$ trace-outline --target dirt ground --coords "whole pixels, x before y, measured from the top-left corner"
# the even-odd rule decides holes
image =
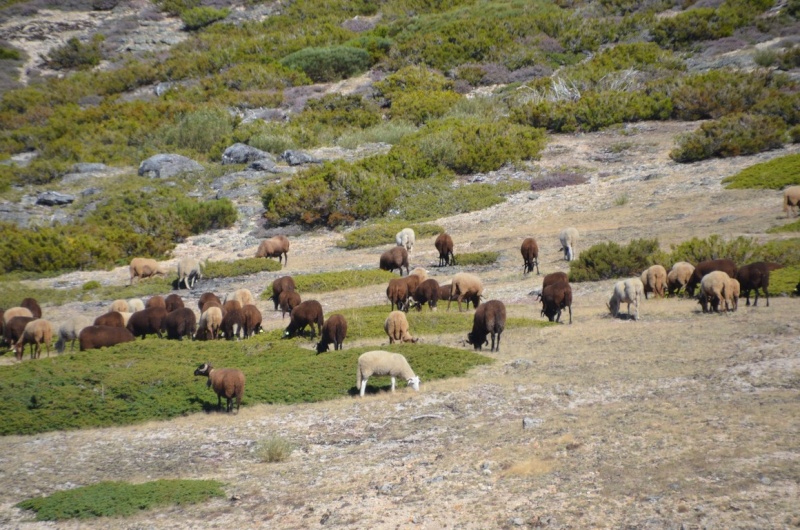
[[[375,529],[594,528],[668,529],[693,528],[800,528],[800,300],[781,296],[729,315],[700,313],[696,302],[684,299],[650,299],[643,303],[640,322],[610,318],[606,306],[613,281],[574,284],[573,324],[505,332],[494,364],[476,369],[463,378],[423,383],[419,394],[403,387],[397,393],[295,406],[249,406],[236,415],[204,414],[128,427],[0,438],[0,525],[4,528],[371,528]],[[559,251],[558,232],[569,225],[581,231],[577,252],[599,242],[657,236],[663,247],[692,237],[748,235],[765,241],[765,229],[784,223],[779,191],[724,191],[719,180],[749,165],[800,150],[797,146],[756,156],[679,165],[667,158],[675,135],[695,129],[696,124],[645,123],[599,133],[554,136],[544,156],[530,171],[576,170],[591,179],[581,186],[515,194],[506,203],[481,211],[437,220],[454,237],[456,253],[498,249],[502,256],[494,269],[481,271],[487,297],[505,301],[511,315],[539,316],[530,291],[541,285],[541,276],[523,277],[519,245],[529,235],[540,241],[542,274],[568,269]],[[200,506],[167,508],[124,519],[40,524],[13,506],[20,500],[102,480],[148,481],[161,478],[207,478],[225,481],[227,497]],[[339,234],[323,231],[293,238],[287,273],[376,267],[380,248],[344,252],[334,246]],[[192,239],[174,252],[221,259],[250,255],[256,250],[244,245],[244,226],[214,234],[208,246]],[[384,303],[383,285],[318,296],[326,312],[343,307]],[[297,447],[284,463],[262,463],[255,452],[258,443],[276,435],[291,441]],[[412,266],[426,266],[436,280],[447,280],[458,268],[437,269],[433,238],[424,238],[412,252]],[[264,273],[235,283],[259,293],[277,275]],[[422,337],[428,343],[462,347],[463,335]],[[103,282],[126,282],[124,269],[98,275]],[[280,316],[262,305],[269,326],[281,326]],[[501,178],[512,169],[486,177]]]

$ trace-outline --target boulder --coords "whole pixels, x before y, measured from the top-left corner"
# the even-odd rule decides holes
[[[315,158],[308,154],[301,151],[291,150],[287,150],[282,154],[280,158],[284,160],[288,165],[293,166],[306,164],[313,163],[319,163],[323,162],[319,159]]]
[[[72,166],[71,171],[73,173],[90,173],[105,172],[110,170],[111,168],[105,164],[99,163],[77,163]]]
[[[69,204],[75,201],[76,197],[72,195],[51,191],[41,192],[37,197],[36,204],[39,205],[52,206],[56,206]]]
[[[226,148],[222,156],[222,164],[244,164],[259,160],[268,159],[266,160],[274,161],[271,154],[248,145],[240,143],[237,143]]]
[[[248,169],[256,171],[276,173],[280,172],[273,160],[264,158],[266,159],[256,160],[249,164]]]
[[[152,178],[169,178],[182,173],[204,171],[203,166],[197,162],[187,157],[176,154],[157,154],[143,161],[140,165],[138,172],[139,176],[146,176]]]

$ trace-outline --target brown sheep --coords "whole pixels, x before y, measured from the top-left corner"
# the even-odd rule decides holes
[[[99,316],[94,320],[93,325],[98,326],[123,327],[127,327],[123,316],[121,312],[115,311],[111,311]]]
[[[224,335],[226,340],[240,339],[244,330],[245,318],[244,313],[241,307],[230,306],[225,310],[220,328]],[[227,304],[234,302],[238,304],[238,301],[229,301],[225,303]]]
[[[222,407],[221,401],[222,397],[226,397],[226,412],[233,412],[233,399],[236,398],[236,408],[238,413],[243,395],[246,381],[244,374],[239,369],[215,369],[209,363],[205,363],[194,371],[194,376],[208,376],[207,386],[212,388],[218,396],[218,410]]]
[[[232,310],[236,309],[241,310],[243,306],[238,300],[227,300],[222,304],[223,315]]]
[[[149,298],[145,304],[145,309],[153,307],[158,307],[166,309],[166,302],[165,298],[159,295],[156,295]]]
[[[163,338],[162,333],[164,326],[164,320],[167,315],[166,309],[162,307],[150,307],[135,313],[131,316],[126,327],[135,337],[141,336],[144,341],[147,334],[156,334],[160,339]]]
[[[389,281],[386,292],[387,297],[390,301],[392,311],[397,307],[397,310],[406,311],[408,310],[408,304],[409,294],[408,285],[404,278],[394,278]]]
[[[395,342],[401,342],[399,343],[410,342],[415,343],[419,340],[413,337],[409,331],[409,325],[405,313],[401,311],[391,311],[386,320],[385,319],[384,327],[391,344]]]
[[[439,301],[451,301],[450,295],[451,289],[451,284],[444,284],[439,286]],[[467,308],[469,308],[469,301],[467,301]]]
[[[312,337],[316,336],[319,331],[320,334],[324,321],[324,316],[321,304],[315,300],[307,300],[300,304],[291,311],[290,318],[290,323],[284,332],[284,338],[291,338],[304,330],[307,325],[311,327]]]
[[[197,330],[197,319],[195,314],[190,308],[182,307],[174,310],[166,314],[163,321],[163,325],[167,334],[167,339],[182,341],[184,336],[193,337]]]
[[[35,318],[30,309],[19,306],[15,306],[8,309],[4,311],[3,315],[3,319],[4,323],[8,323],[12,318],[19,316]]]
[[[439,267],[452,265],[456,265],[454,254],[454,244],[451,236],[447,233],[443,233],[438,235],[434,243],[435,247],[439,253]]]
[[[473,319],[473,327],[467,338],[467,342],[473,345],[475,350],[482,350],[482,346],[488,342],[487,336],[491,335],[491,352],[499,352],[500,338],[505,326],[506,318],[506,310],[504,305],[501,301],[495,300],[490,300],[478,308],[475,313]]]
[[[537,275],[540,274],[538,260],[538,255],[539,251],[537,243],[535,239],[531,237],[527,237],[522,243],[521,248],[521,253],[524,263],[523,270],[523,274],[528,274],[534,270],[534,266],[536,267]]]
[[[40,306],[37,301],[33,298],[28,297],[24,298],[20,304],[20,307],[28,308],[34,318],[39,319],[42,317],[42,310]]]
[[[655,264],[643,271],[640,277],[640,279],[644,287],[644,293],[646,300],[648,293],[652,292],[658,297],[664,297],[668,285],[667,272],[663,266]]]
[[[451,283],[451,291],[448,300],[448,311],[450,307],[450,302],[453,298],[458,302],[459,312],[462,312],[461,303],[465,298],[472,303],[475,309],[479,306],[481,297],[483,292],[483,286],[481,281],[476,275],[462,272],[455,275]]]
[[[167,313],[173,312],[177,309],[184,308],[185,306],[183,301],[181,297],[174,293],[168,294],[164,300]]]
[[[217,336],[222,323],[223,316],[221,307],[210,305],[214,303],[213,301],[209,301],[208,307],[201,315],[198,325],[198,329],[195,335],[195,340],[215,340]]]
[[[755,299],[753,305],[756,307],[759,295],[759,289],[763,289],[766,300],[766,306],[769,307],[769,296],[768,292],[770,271],[781,267],[781,265],[762,262],[756,262],[739,268],[736,274],[736,278],[740,284],[740,288],[746,298],[746,306],[750,306],[750,291],[755,290]]]
[[[40,318],[31,321],[26,324],[21,335],[15,345],[15,353],[16,359],[21,361],[25,344],[31,344],[31,359],[40,358],[41,349],[41,345],[44,344],[49,358],[50,355],[50,345],[52,341],[53,331],[51,323],[48,321]]]
[[[137,258],[132,259],[129,266],[130,276],[130,285],[132,285],[134,278],[144,279],[158,275],[164,276],[168,273],[164,267],[160,266],[156,260],[147,258]]]
[[[732,278],[736,278],[737,268],[734,262],[729,259],[717,259],[713,260],[708,260],[698,263],[685,287],[686,292],[691,296],[694,296],[695,290],[705,275],[713,271],[722,271]]]
[[[396,269],[400,271],[401,278],[403,275],[402,267],[406,267],[406,275],[409,275],[409,269],[408,252],[405,247],[396,246],[385,252],[380,256],[379,265],[380,269],[391,272]]]
[[[244,317],[243,328],[245,338],[249,338],[254,334],[261,332],[262,314],[256,306],[252,304],[247,304],[243,306],[242,311]]]
[[[282,258],[285,258],[283,264],[285,267],[288,263],[288,253],[290,244],[288,239],[284,236],[280,235],[262,241],[257,250],[255,257],[258,258],[270,258],[277,257],[279,262],[282,263]]]
[[[793,215],[798,215],[794,212],[796,207],[800,213],[800,186],[792,186],[785,189],[783,195],[783,210],[788,216]]]
[[[433,279],[427,279],[419,285],[413,294],[414,304],[418,311],[421,311],[422,305],[427,304],[432,311],[436,310],[440,292],[440,288],[438,282]]]
[[[215,294],[211,292],[204,292],[200,297],[198,303],[198,307],[202,313],[206,308],[204,307],[206,303],[210,301],[215,301],[222,308],[222,303],[219,297]]]
[[[280,302],[279,298],[281,293],[285,291],[296,291],[295,282],[291,276],[282,276],[272,282],[272,289],[273,293],[272,298],[274,305],[274,309],[277,310],[279,306]]]
[[[550,322],[560,322],[561,313],[564,308],[568,308],[569,312],[569,323],[572,324],[572,314],[571,310],[572,296],[571,287],[568,282],[559,281],[546,287],[542,291],[541,299],[542,305],[542,314],[546,316]]]
[[[245,288],[241,288],[225,295],[223,302],[223,307],[225,307],[225,302],[230,300],[234,300],[238,301],[241,305],[243,307],[248,304],[255,304],[255,299],[252,294],[250,290]]]
[[[126,328],[103,326],[89,326],[80,331],[79,337],[80,351],[84,351],[94,349],[113,346],[121,343],[134,341],[136,337]]]
[[[32,316],[18,316],[10,318],[4,325],[3,337],[6,344],[12,347],[16,344],[22,335],[27,324],[35,320]]]
[[[300,295],[295,291],[282,291],[279,296],[279,302],[282,314],[282,320],[288,312],[290,314],[292,313],[290,312],[302,302]]]
[[[343,346],[343,342],[347,334],[347,323],[345,317],[339,314],[333,314],[324,322],[321,334],[321,338],[316,347],[318,354],[329,351],[329,343],[334,343],[334,350],[341,350]]]

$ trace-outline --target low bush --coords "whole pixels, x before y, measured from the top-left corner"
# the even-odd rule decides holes
[[[224,497],[223,484],[217,481],[207,480],[175,480],[163,479],[135,485],[123,482],[105,482],[58,491],[46,497],[28,499],[17,504],[18,508],[35,511],[37,521],[59,521],[73,519],[85,519],[97,517],[125,517],[159,506],[177,505],[182,506],[201,503],[214,497]]]
[[[407,188],[408,192],[403,202],[395,205],[397,217],[418,222],[429,221],[448,216],[481,210],[504,202],[507,195],[526,190],[528,186],[527,181],[517,180],[506,181],[495,184],[479,183],[454,186],[450,179],[429,179],[416,182]]]
[[[331,82],[351,77],[367,70],[372,65],[372,57],[368,51],[358,48],[347,46],[318,47],[306,48],[284,57],[280,62],[290,68],[302,71],[315,82]]]
[[[443,116],[463,97],[452,91],[442,91],[430,92],[418,90],[410,91],[399,94],[394,97],[390,111],[392,119],[398,119],[408,121],[417,125],[421,125]]]
[[[356,229],[350,231],[344,234],[344,239],[338,242],[335,246],[349,250],[372,247],[382,245],[395,243],[395,235],[404,228],[411,228],[415,233],[416,238],[420,239],[433,236],[445,231],[441,226],[429,223],[423,224],[410,224],[404,221],[393,221],[389,222],[372,224]]]
[[[76,37],[72,37],[62,46],[51,50],[45,60],[48,67],[55,69],[87,69],[98,65],[102,58],[100,46],[104,39],[103,35],[97,34],[91,41],[85,44]]]
[[[747,112],[758,102],[772,95],[769,90],[781,77],[759,71],[749,73],[727,70],[713,70],[684,77],[677,81],[675,86],[669,89],[673,107],[672,117],[683,120],[715,119],[733,113]]]
[[[436,71],[420,65],[405,66],[373,85],[379,95],[389,100],[393,100],[404,93],[413,92],[419,92],[432,93],[444,91],[450,91],[454,88],[453,81]]]
[[[793,222],[779,226],[773,227],[767,230],[767,233],[797,232],[800,232],[800,219]]]
[[[293,276],[297,290],[301,293],[321,293],[387,283],[398,275],[387,271],[376,269],[368,270],[353,270],[308,274],[302,274]],[[261,299],[269,299],[272,295],[271,286],[261,294]],[[376,256],[375,264],[377,268],[378,260]]]
[[[668,260],[667,255],[660,250],[659,244],[656,239],[635,239],[625,246],[613,242],[597,244],[580,253],[578,259],[570,263],[569,279],[574,282],[590,281],[637,276],[651,265],[658,263],[665,264]]]
[[[19,50],[2,46],[0,46],[0,60],[21,60],[22,56]]]
[[[777,118],[747,114],[734,114],[701,125],[695,132],[680,136],[677,141],[677,145],[670,153],[670,157],[677,162],[688,163],[715,157],[726,157],[748,155],[782,147],[786,126],[784,122]]]
[[[498,259],[501,253],[493,251],[483,252],[461,253],[455,255],[455,261],[459,266],[476,265],[493,265]]]
[[[258,442],[255,449],[256,454],[261,461],[266,463],[281,462],[287,460],[291,454],[294,448],[292,443],[283,437],[278,436],[274,436]]]
[[[797,295],[798,278],[800,278],[800,265],[798,265],[775,270],[770,272],[770,280],[769,291],[772,296],[781,295]]]
[[[737,174],[723,178],[721,183],[726,184],[726,189],[766,189],[779,190],[791,185],[800,185],[800,154],[792,154],[747,167]]]
[[[245,258],[232,261],[206,261],[203,267],[203,276],[208,279],[236,277],[254,274],[265,271],[272,272],[280,271],[282,267],[280,263],[272,259],[258,258]]]
[[[226,8],[218,9],[211,7],[202,6],[184,10],[180,13],[180,17],[184,24],[184,29],[191,31],[198,30],[215,22],[226,18],[230,14],[230,10]]]
[[[292,120],[293,124],[312,129],[324,126],[336,129],[347,128],[363,129],[375,126],[382,122],[381,112],[376,103],[357,95],[351,95],[331,94],[309,101],[303,111],[297,117]]]
[[[405,137],[417,131],[417,127],[412,123],[397,119],[387,121],[383,121],[371,127],[367,128],[343,133],[336,141],[336,144],[344,148],[353,149],[368,143],[383,143],[393,145],[398,143]]]
[[[715,234],[704,239],[696,238],[671,246],[670,262],[686,261],[695,264],[705,260],[720,259],[730,259],[737,264],[743,264],[756,261],[759,254],[759,245],[753,239],[740,236],[735,239],[727,240]]]
[[[800,238],[792,238],[790,239],[770,241],[760,246],[754,256],[750,258],[749,262],[756,261],[763,261],[780,263],[785,266],[795,266],[800,265]]]
[[[173,149],[190,149],[194,151],[206,153],[213,150],[219,155],[211,157],[217,159],[233,131],[236,123],[228,111],[222,108],[209,107],[186,113],[178,118],[174,124],[165,125],[155,132],[152,141],[163,147]]]

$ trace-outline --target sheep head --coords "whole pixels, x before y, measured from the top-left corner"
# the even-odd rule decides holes
[[[419,391],[420,380],[419,376],[415,376],[415,377],[410,378],[407,380],[407,384],[412,387],[415,391]]]
[[[207,376],[209,375],[212,368],[212,367],[209,363],[205,363],[201,365],[194,371],[194,376]]]

